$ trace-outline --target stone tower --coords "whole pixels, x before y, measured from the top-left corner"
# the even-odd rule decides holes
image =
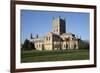
[[[66,33],[66,28],[65,17],[64,19],[60,18],[60,16],[57,18],[53,18],[52,23],[52,32],[56,34],[60,35],[64,33]]]

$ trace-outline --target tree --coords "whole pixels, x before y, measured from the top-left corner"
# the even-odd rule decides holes
[[[22,50],[33,50],[34,49],[35,51],[35,47],[34,44],[27,39],[23,42],[25,43],[22,45]]]
[[[85,40],[79,40],[79,49],[89,49],[89,42]]]
[[[31,42],[29,42],[28,48],[30,48],[30,50],[35,50],[35,47],[33,43]]]
[[[24,49],[28,48],[29,40],[27,38],[24,42],[24,44],[22,46],[23,50]]]

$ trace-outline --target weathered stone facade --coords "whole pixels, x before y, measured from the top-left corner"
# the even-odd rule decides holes
[[[52,32],[49,32],[43,37],[42,38],[38,37],[31,38],[30,41],[34,43],[36,50],[61,50],[74,49],[78,49],[79,47],[78,42],[78,38],[74,35],[76,34],[69,33],[67,32],[66,34],[66,24],[65,19],[63,19],[59,17],[60,18],[55,18],[57,19],[53,18],[52,23]]]

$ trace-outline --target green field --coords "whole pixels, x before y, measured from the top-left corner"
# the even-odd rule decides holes
[[[36,51],[32,50],[34,51],[22,51],[21,54],[21,60],[22,64],[24,62],[39,62],[52,61],[64,61],[67,60],[65,61],[70,60],[84,60],[89,59],[89,51],[87,50],[67,50],[53,51]]]

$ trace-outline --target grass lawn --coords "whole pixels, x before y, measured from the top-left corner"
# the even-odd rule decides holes
[[[67,60],[65,61],[70,60],[84,60],[89,59],[89,51],[87,50],[67,50],[53,51],[37,51],[31,50],[33,51],[22,51],[21,54],[21,61],[22,63],[27,62],[39,62],[52,61],[64,61]]]

